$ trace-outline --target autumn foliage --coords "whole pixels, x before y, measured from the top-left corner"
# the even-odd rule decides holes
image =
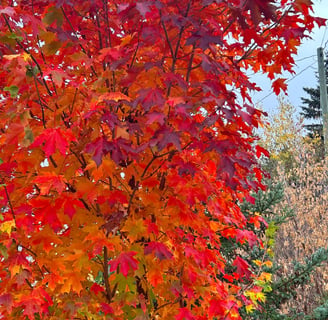
[[[251,248],[262,243],[248,225],[258,227],[264,223],[258,215],[244,217],[238,205],[245,198],[251,201],[249,191],[261,188],[262,173],[256,159],[267,152],[256,144],[251,131],[259,125],[261,112],[253,107],[249,93],[259,88],[246,77],[246,70],[263,71],[272,79],[274,92],[285,90],[285,81],[278,76],[284,70],[292,71],[293,56],[302,38],[317,24],[322,25],[324,20],[310,16],[311,0],[232,0],[80,1],[18,1],[1,1],[0,38],[1,66],[0,77],[1,99],[0,124],[0,201],[1,205],[0,248],[0,319],[240,319],[240,309],[252,310],[264,296],[257,280],[264,276],[236,249],[233,256],[225,256],[221,242],[225,239]]]

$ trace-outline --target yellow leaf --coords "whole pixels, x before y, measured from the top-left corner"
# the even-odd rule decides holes
[[[263,263],[259,260],[253,260],[253,261],[257,266],[261,266],[262,264]]]
[[[254,305],[252,304],[248,305],[246,307],[246,312],[248,313],[252,313],[255,309]]]
[[[230,319],[236,318],[234,319],[240,319],[240,315],[239,312],[234,309],[232,309],[229,311],[229,315]]]
[[[268,249],[267,250],[267,254],[271,257],[273,257],[274,253],[272,249],[270,248]]]
[[[15,227],[15,221],[13,220],[8,220],[10,221],[6,221],[2,223],[1,223],[0,227],[0,231],[8,234],[11,235],[12,229],[13,228]]]
[[[143,219],[140,219],[134,220],[130,218],[131,219],[127,219],[122,229],[123,232],[127,232],[128,234],[128,238],[132,240],[130,241],[134,241],[140,238],[146,234],[146,227],[145,227]]]
[[[262,280],[266,282],[271,282],[272,275],[270,273],[262,272],[260,276],[259,275],[259,280]]]
[[[262,264],[268,267],[269,268],[271,268],[273,264],[272,261],[268,261],[270,260],[266,261]]]
[[[259,301],[265,302],[266,298],[264,293],[262,292],[258,292],[256,295],[256,299]]]
[[[31,60],[31,57],[29,53],[24,52],[22,56],[24,61],[27,62]]]

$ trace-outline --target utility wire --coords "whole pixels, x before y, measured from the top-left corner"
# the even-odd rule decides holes
[[[324,48],[325,49],[327,45],[328,41],[328,39],[325,43]]]
[[[296,74],[291,78],[286,81],[288,83],[293,80],[301,74],[313,66],[318,61],[315,61],[305,68]],[[321,43],[321,47],[323,46],[324,40],[325,40],[328,27],[328,25],[326,25],[325,28]],[[315,57],[317,55],[313,55],[309,56],[295,60],[295,62],[299,62],[307,59]],[[271,92],[265,96],[261,99],[256,102],[259,103],[260,103],[273,94],[275,93],[273,92]],[[325,49],[328,43],[328,39],[325,43],[324,48]]]
[[[312,67],[315,63],[317,63],[316,61],[310,64],[310,65],[303,69],[299,72],[296,74],[291,78],[286,81],[287,83],[293,80],[308,69]],[[261,102],[273,94],[275,93],[273,92],[271,92],[265,96],[261,99],[256,102],[259,103]]]
[[[305,57],[295,60],[295,62],[299,62],[313,57],[316,57],[316,55],[313,55]]]
[[[305,71],[310,68],[315,64],[318,62],[316,61],[314,62],[310,65],[302,70],[298,73],[296,74],[291,78],[286,81],[289,82],[291,81],[301,74]]]

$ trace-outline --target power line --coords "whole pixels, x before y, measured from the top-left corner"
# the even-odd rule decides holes
[[[325,43],[324,48],[325,49],[327,45],[328,41],[328,39]]]
[[[293,80],[308,69],[312,67],[315,63],[317,63],[316,61],[310,64],[310,65],[303,69],[299,72],[296,74],[291,78],[286,81],[287,83]],[[273,94],[275,93],[273,92],[271,92],[265,96],[261,99],[256,102],[259,103],[261,102]]]
[[[300,62],[307,59],[312,58],[317,56],[315,55],[311,55],[306,57],[305,57],[295,60],[295,62]],[[249,77],[253,76],[254,75],[258,74],[258,72],[251,72],[253,73],[246,75]],[[328,41],[328,39],[326,43],[327,45]]]
[[[313,55],[305,57],[295,60],[295,62],[299,62],[313,57],[316,57],[316,55]]]
[[[310,65],[302,70],[291,78],[286,81],[289,82],[291,81],[301,74],[305,71],[310,68],[315,64],[318,62],[316,61],[314,62]]]

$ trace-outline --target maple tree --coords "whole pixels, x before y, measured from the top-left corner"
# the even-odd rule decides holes
[[[239,310],[256,308],[265,297],[256,280],[264,277],[236,249],[232,256],[225,255],[222,238],[250,248],[262,242],[248,226],[258,227],[265,222],[257,215],[244,216],[238,204],[245,199],[252,200],[248,192],[263,187],[261,170],[256,159],[267,152],[256,144],[251,130],[260,124],[261,112],[252,106],[249,90],[260,90],[246,75],[245,70],[261,71],[269,75],[276,93],[286,89],[285,82],[279,75],[284,70],[292,72],[293,57],[301,40],[316,24],[323,25],[324,19],[311,17],[311,0],[228,0],[84,1],[18,1],[1,1],[0,39],[1,61],[0,81],[1,95],[0,130],[1,226],[0,317],[8,319],[215,319],[241,319]]]

